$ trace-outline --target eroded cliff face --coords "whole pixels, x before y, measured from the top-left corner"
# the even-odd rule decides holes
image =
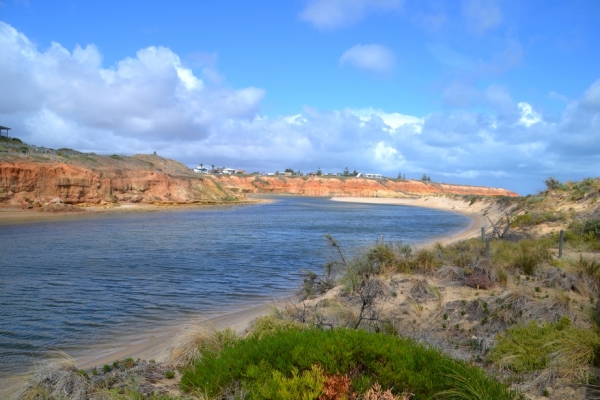
[[[407,197],[450,194],[496,196],[517,196],[517,194],[504,189],[443,184],[410,180],[406,181],[368,179],[349,177],[290,177],[218,176],[198,175],[181,163],[154,155],[137,155],[132,157],[116,156],[81,156],[69,158],[51,155],[1,155],[0,160],[0,204],[19,205],[43,204],[57,198],[67,204],[97,204],[123,202],[144,203],[213,203],[243,199],[247,193],[291,194],[308,196]]]
[[[57,156],[26,157],[22,156],[3,156],[0,160],[0,203],[12,205],[21,205],[34,202],[43,203],[58,198],[66,204],[79,204],[83,203],[96,204],[120,202],[149,203],[190,203],[194,202],[213,203],[245,198],[243,194],[235,194],[223,188],[213,178],[196,174],[180,163],[156,156],[141,155],[132,157],[80,157],[70,160],[63,160]]]
[[[409,180],[404,181],[371,179],[348,177],[264,177],[230,176],[224,175],[217,178],[222,187],[236,193],[270,193],[293,194],[309,196],[374,197],[411,197],[427,195],[447,195],[451,194],[466,195],[501,196],[518,196],[518,194],[505,189],[457,185]]]

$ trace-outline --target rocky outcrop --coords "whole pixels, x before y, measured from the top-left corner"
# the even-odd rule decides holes
[[[309,196],[368,197],[411,197],[427,195],[470,195],[493,196],[517,196],[519,195],[506,189],[427,182],[412,180],[384,180],[348,177],[266,177],[230,176],[224,175],[217,178],[223,187],[235,193],[259,193],[292,194]]]
[[[55,156],[36,157],[14,156],[4,156],[0,161],[0,203],[19,205],[35,202],[43,204],[57,198],[66,204],[93,204],[122,202],[145,203],[191,203],[195,202],[214,203],[244,198],[243,194],[235,194],[223,188],[211,177],[197,175],[182,164],[156,156],[117,157],[113,158],[100,156],[63,160]]]

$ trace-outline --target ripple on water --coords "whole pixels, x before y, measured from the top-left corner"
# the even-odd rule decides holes
[[[468,227],[470,219],[457,214],[411,207],[332,202],[326,199],[285,197],[268,204],[224,210],[209,209],[164,213],[110,215],[87,220],[60,221],[0,227],[0,377],[20,372],[49,351],[59,349],[70,354],[84,348],[103,347],[141,331],[146,332],[195,316],[215,314],[263,302],[287,294],[300,284],[300,271],[306,268],[319,270],[326,260],[336,256],[327,245],[324,234],[331,233],[349,255],[372,244],[383,235],[387,241],[419,242],[435,236],[447,235]]]

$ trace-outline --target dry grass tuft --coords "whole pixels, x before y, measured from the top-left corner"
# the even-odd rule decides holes
[[[381,386],[377,383],[364,394],[364,400],[408,400],[411,395],[409,394],[402,394],[402,398],[393,395],[390,390],[382,391]]]
[[[415,282],[412,287],[410,291],[411,297],[417,301],[425,301],[430,298],[437,298],[436,292],[432,286],[428,283],[426,279],[415,279]]]
[[[445,282],[464,282],[465,278],[465,270],[459,267],[449,266],[444,266],[438,270],[437,274],[437,278]]]
[[[578,322],[579,318],[579,311],[574,307],[570,297],[566,292],[558,291],[549,298],[542,301],[538,301],[535,306],[531,307],[529,314],[531,318],[543,323],[550,322],[554,323],[559,321],[563,317],[568,317],[574,322]]]
[[[580,255],[578,259],[571,262],[571,267],[577,275],[576,283],[574,285],[576,289],[580,294],[585,295],[598,294],[600,291],[600,261],[587,258]]]
[[[563,269],[554,267],[555,268],[550,268],[544,271],[542,281],[542,285],[546,287],[555,288],[567,291],[571,290],[572,287],[576,287],[576,283],[573,278],[572,275],[564,271]]]
[[[15,397],[16,400],[58,399],[65,400],[85,400],[88,389],[88,380],[85,373],[77,368],[73,359],[66,354],[61,352],[56,357],[36,365],[27,378],[23,386],[17,393]]]
[[[552,356],[551,367],[556,369],[562,377],[574,378],[582,380],[587,379],[589,366],[595,360],[596,350],[599,345],[600,340],[597,334],[591,334],[584,337],[581,335],[564,337],[553,343],[548,343],[548,345],[557,345],[557,350]]]
[[[168,363],[180,366],[188,365],[197,361],[202,357],[202,353],[206,351],[214,352],[223,349],[223,333],[219,333],[214,327],[208,327],[200,325],[192,325],[185,328],[179,336],[175,339],[173,347],[167,359]],[[227,334],[233,335],[232,331]]]

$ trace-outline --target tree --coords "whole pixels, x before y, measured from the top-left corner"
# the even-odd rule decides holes
[[[553,190],[558,189],[561,185],[560,181],[559,181],[553,177],[550,177],[544,181],[545,185],[546,185],[548,190]]]
[[[320,166],[317,170],[316,174],[318,175],[316,176],[321,176],[322,174],[322,172]]]
[[[397,179],[402,180],[404,179],[402,174],[403,173],[399,172],[397,178]]]
[[[427,177],[428,178],[426,174],[423,174],[422,178],[420,179],[423,181],[427,181]]]
[[[294,172],[294,170],[290,168],[286,168],[285,170],[286,174],[288,172],[293,174]]]
[[[349,171],[348,167],[345,167],[344,172],[343,171],[344,176],[348,176],[350,174]]]
[[[201,170],[203,168],[203,164],[201,162],[200,166]]]
[[[215,165],[214,164],[210,165],[212,166],[212,171],[216,170],[215,169]]]
[[[353,176],[357,176],[358,174],[358,173],[355,169],[352,174]]]

